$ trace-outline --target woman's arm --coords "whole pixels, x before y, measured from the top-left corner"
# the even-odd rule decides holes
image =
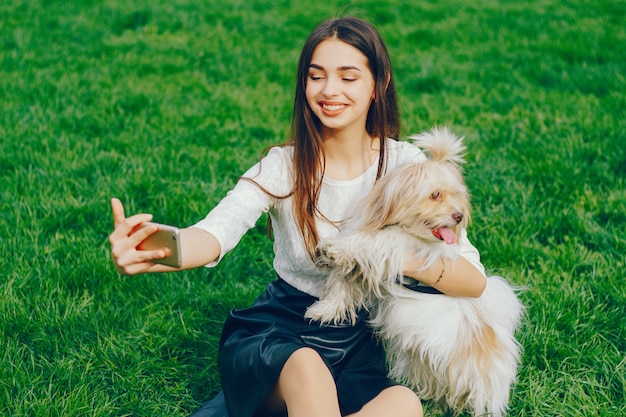
[[[162,258],[166,256],[165,250],[153,250],[143,251],[137,250],[137,246],[149,236],[157,231],[158,227],[140,227],[144,223],[153,219],[151,214],[139,214],[126,218],[123,206],[119,199],[115,198],[111,201],[114,223],[114,230],[109,237],[112,257],[116,270],[123,274],[130,275],[151,272],[168,272],[194,268],[205,265],[217,259],[220,254],[220,245],[213,235],[208,232],[195,228],[180,229],[180,238],[182,266],[178,268],[152,263],[151,260]]]
[[[446,259],[435,263],[432,267],[425,269],[421,269],[423,261],[407,258],[404,264],[404,275],[417,280],[433,287],[448,295],[471,297],[479,297],[482,293],[486,284],[486,278],[482,271],[478,270],[475,266],[462,256],[458,256],[455,260]]]

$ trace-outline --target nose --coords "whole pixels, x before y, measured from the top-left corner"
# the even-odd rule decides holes
[[[324,85],[323,92],[326,97],[332,97],[338,95],[338,83],[335,77],[327,77],[327,78]]]
[[[463,218],[463,214],[461,212],[457,211],[453,213],[452,216],[453,219],[457,224],[460,223]]]

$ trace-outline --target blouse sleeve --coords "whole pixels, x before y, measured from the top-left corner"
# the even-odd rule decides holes
[[[233,189],[212,209],[204,219],[192,226],[211,233],[220,244],[221,252],[218,258],[205,266],[210,267],[217,265],[224,255],[235,247],[247,231],[254,226],[262,214],[269,211],[273,204],[273,198],[256,185],[248,181],[240,179]],[[247,171],[242,177],[252,179],[268,191],[276,195],[283,195],[286,178],[285,171],[286,165],[283,157],[284,153],[282,148],[272,148],[266,157]]]
[[[486,275],[484,265],[481,263],[479,251],[475,248],[469,240],[467,236],[467,231],[463,230],[460,237],[459,242],[461,248],[460,255],[464,257],[468,261],[484,275]]]

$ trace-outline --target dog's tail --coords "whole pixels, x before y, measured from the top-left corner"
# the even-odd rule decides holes
[[[450,162],[456,164],[461,164],[465,162],[464,155],[466,148],[463,144],[463,138],[455,135],[445,126],[440,128],[436,127],[432,128],[430,132],[424,132],[417,135],[413,135],[409,137],[415,145],[428,152],[435,161]]]

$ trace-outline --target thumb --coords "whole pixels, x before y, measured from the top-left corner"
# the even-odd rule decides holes
[[[125,216],[124,209],[122,202],[117,198],[112,198],[111,200],[111,204],[112,212],[113,216],[114,226],[116,226],[123,222],[125,220]]]

